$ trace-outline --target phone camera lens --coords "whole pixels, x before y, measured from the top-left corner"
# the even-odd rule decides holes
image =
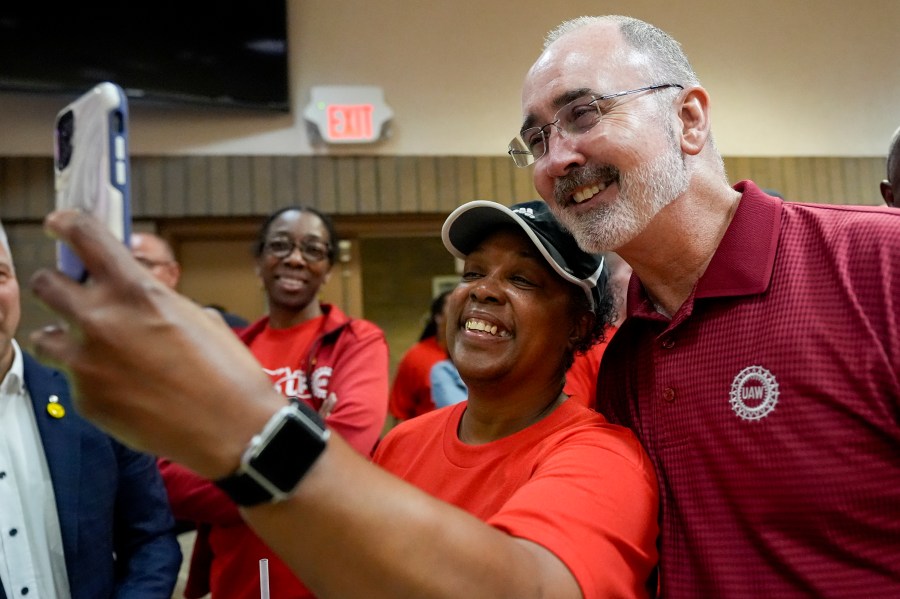
[[[56,144],[56,158],[57,168],[61,170],[65,169],[68,165],[71,159],[72,153],[72,140],[74,132],[74,115],[72,111],[67,111],[57,121],[56,133],[57,137]]]
[[[110,115],[110,119],[111,123],[110,127],[112,132],[120,134],[124,132],[125,128],[124,120],[124,116],[122,112],[117,110]]]

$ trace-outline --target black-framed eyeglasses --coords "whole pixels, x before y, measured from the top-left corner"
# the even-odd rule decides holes
[[[263,247],[265,253],[279,259],[283,259],[287,257],[297,248],[306,262],[311,263],[319,262],[329,258],[331,249],[329,244],[323,241],[315,239],[302,239],[297,242],[289,238],[275,238],[266,240]]]
[[[588,95],[577,98],[559,109],[555,115],[554,120],[542,126],[524,129],[509,143],[508,152],[517,167],[528,167],[547,153],[551,125],[560,133],[570,136],[583,134],[593,128],[603,117],[603,113],[597,103],[606,100],[642,92],[674,87],[684,89],[680,84],[668,83],[647,86],[636,89],[598,96]]]

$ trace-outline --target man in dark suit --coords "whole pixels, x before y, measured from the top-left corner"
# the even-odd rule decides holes
[[[80,417],[73,408],[68,383],[61,372],[45,367],[20,349],[14,338],[20,319],[20,292],[5,231],[0,224],[0,422],[0,598],[44,597],[101,598],[113,597],[170,598],[181,558],[164,487],[154,457],[128,449]]]

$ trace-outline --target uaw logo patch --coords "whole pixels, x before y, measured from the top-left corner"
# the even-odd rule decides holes
[[[750,421],[757,421],[769,415],[775,408],[778,402],[779,390],[778,384],[773,374],[761,366],[750,366],[740,371],[733,381],[730,393],[730,403],[734,411],[740,418]]]

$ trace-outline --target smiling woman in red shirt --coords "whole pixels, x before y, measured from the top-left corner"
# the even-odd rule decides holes
[[[273,213],[263,224],[254,247],[256,271],[265,288],[269,313],[240,332],[241,339],[246,343],[277,391],[286,397],[298,398],[316,411],[328,425],[362,455],[369,456],[382,431],[387,411],[388,350],[383,332],[372,322],[347,317],[337,306],[321,303],[317,297],[333,266],[336,235],[331,219],[313,208],[292,206]],[[214,598],[255,599],[259,596],[258,572],[260,559],[269,559],[269,583],[273,596],[283,599],[307,599],[314,596],[242,519],[235,504],[211,482],[178,465],[165,461],[161,467],[176,518],[196,522],[198,530],[186,591],[187,597],[201,597],[211,591]]]

